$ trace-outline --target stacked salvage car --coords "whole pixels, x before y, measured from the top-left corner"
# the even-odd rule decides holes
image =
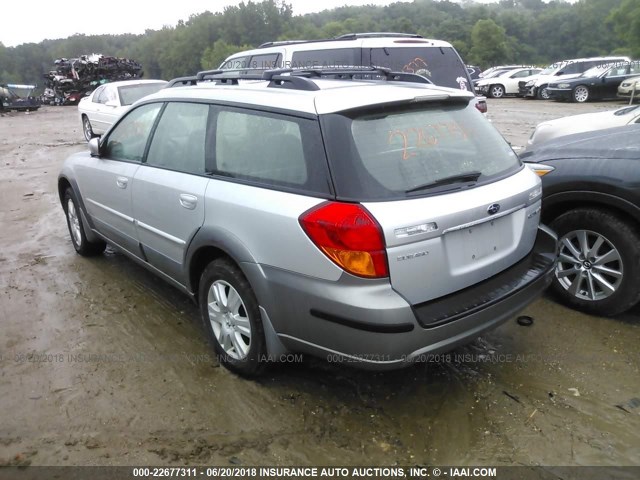
[[[120,58],[98,54],[91,54],[69,59],[61,58],[55,60],[55,69],[44,75],[45,83],[45,89],[42,99],[43,103],[51,105],[76,105],[86,93],[93,90],[99,85],[114,81],[141,78],[143,74],[142,67],[138,62],[125,58]]]

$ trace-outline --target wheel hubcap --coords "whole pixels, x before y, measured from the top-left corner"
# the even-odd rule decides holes
[[[501,87],[494,87],[492,92],[493,96],[498,98],[502,96],[503,92]]]
[[[549,97],[549,96],[548,92],[546,88],[543,88],[540,94],[543,99],[548,99]]]
[[[84,129],[85,137],[88,141],[92,136],[92,129],[90,124],[88,120],[86,118],[84,121]]]
[[[575,99],[579,102],[583,102],[587,100],[588,96],[588,92],[586,88],[582,87],[578,87],[575,91]]]
[[[81,246],[81,236],[80,223],[74,203],[70,198],[67,204],[67,214],[69,222],[71,233],[75,242],[79,246]]]
[[[227,355],[235,359],[242,360],[248,355],[251,343],[251,327],[246,309],[241,297],[232,285],[222,280],[216,280],[210,287],[207,300],[208,314],[212,329],[216,339]]]
[[[561,239],[561,247],[559,260],[556,269],[556,277],[561,286],[570,294],[582,300],[595,301],[602,300],[613,294],[619,287],[623,278],[623,264],[620,254],[613,244],[604,236],[596,232],[585,230],[571,231]]]

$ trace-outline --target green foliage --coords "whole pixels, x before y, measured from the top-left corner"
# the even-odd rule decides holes
[[[617,35],[623,42],[625,47],[629,49],[635,57],[640,57],[640,2],[637,0],[624,0],[619,6],[611,11],[608,19],[609,23],[614,26],[614,30]]]
[[[248,45],[239,46],[235,45],[230,45],[223,40],[219,40],[211,46],[206,48],[202,57],[201,64],[202,69],[209,70],[218,68],[227,57],[235,53],[253,48]]]
[[[143,65],[146,78],[170,78],[194,74],[201,69],[216,68],[230,54],[273,40],[326,38],[347,33],[374,31],[400,31],[453,42],[465,61],[485,67],[503,63],[546,64],[566,58],[631,52],[640,58],[640,2],[636,0],[579,0],[575,3],[559,0],[502,0],[496,4],[479,4],[472,1],[420,0],[393,3],[387,6],[347,6],[311,14],[294,16],[291,5],[282,0],[266,0],[259,2],[249,0],[236,6],[226,7],[222,13],[205,12],[159,30],[148,30],[142,35],[75,35],[65,39],[51,40],[8,48],[0,45],[0,82],[42,83],[42,75],[52,69],[54,59],[93,53],[132,58]]]
[[[511,63],[512,51],[505,29],[498,25],[492,19],[485,19],[483,20],[478,20],[472,29],[471,36],[472,46],[469,53],[469,57],[473,63],[483,65],[495,65],[502,62]]]

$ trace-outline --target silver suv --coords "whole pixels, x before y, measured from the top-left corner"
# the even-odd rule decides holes
[[[250,376],[288,352],[302,352],[377,369],[400,367],[468,341],[509,318],[536,298],[549,285],[557,257],[556,235],[539,224],[541,197],[540,179],[522,163],[490,123],[470,103],[471,93],[411,81],[413,76],[381,70],[372,73],[311,71],[265,72],[262,80],[244,81],[215,72],[196,86],[167,88],[138,102],[100,139],[91,139],[89,150],[67,158],[59,177],[59,193],[74,247],[80,255],[100,254],[108,242],[197,301],[208,334],[221,363],[236,372]]]

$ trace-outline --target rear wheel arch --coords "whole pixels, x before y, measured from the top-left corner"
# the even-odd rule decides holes
[[[640,224],[640,208],[625,200],[615,196],[598,192],[563,192],[561,193],[552,195],[543,201],[542,212],[542,219],[545,224],[550,224],[554,219],[567,212],[579,208],[590,208],[603,210],[616,215],[627,221]],[[589,199],[585,200],[587,193]]]
[[[67,178],[65,177],[60,177],[58,180],[58,192],[60,201],[62,202],[67,188],[73,188],[71,184]]]
[[[188,287],[193,294],[196,301],[198,300],[199,285],[202,274],[209,264],[215,260],[221,258],[225,258],[237,265],[239,264],[226,252],[220,248],[212,245],[205,245],[197,248],[191,256],[188,263],[189,267],[188,274],[189,283]]]

